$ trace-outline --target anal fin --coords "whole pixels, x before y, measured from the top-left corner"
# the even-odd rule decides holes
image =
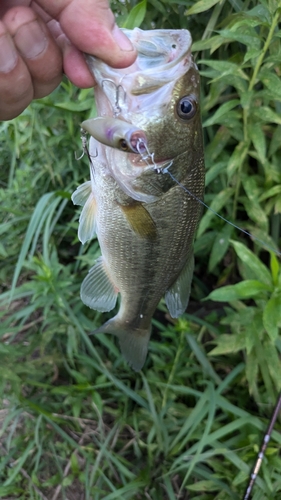
[[[192,253],[176,281],[173,284],[167,291],[165,295],[165,301],[171,316],[175,319],[184,313],[187,307],[189,299],[194,268],[194,258]]]
[[[118,293],[118,291],[110,279],[106,267],[103,257],[100,257],[95,264],[90,270],[88,274],[82,282],[80,293],[82,301],[89,307],[102,312],[106,312],[111,310],[115,307]]]

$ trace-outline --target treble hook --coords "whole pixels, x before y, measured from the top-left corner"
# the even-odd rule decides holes
[[[75,151],[75,154],[74,152],[75,158],[78,161],[83,158],[83,157],[85,154],[89,157],[90,156],[89,153],[87,146],[86,132],[81,128],[80,129],[80,133],[81,133],[80,137],[82,144],[82,154],[78,157]]]
[[[90,168],[91,166],[92,171],[94,171],[94,165],[92,161],[92,158],[96,158],[98,156],[98,152],[96,148],[96,154],[94,155],[90,155],[87,144],[86,132],[81,128],[80,130],[81,134],[80,139],[81,137],[82,147],[82,154],[78,158],[75,151],[75,159],[78,160],[82,159],[84,155],[86,155],[90,163]]]
[[[116,92],[115,97],[115,102],[112,107],[113,107],[114,115],[116,117],[120,114],[122,110],[120,106],[120,92],[122,89],[123,95],[123,99],[125,102],[126,96],[126,92],[124,88],[121,84],[116,85],[116,84],[113,80],[109,79],[103,79],[102,82],[102,87],[104,90],[104,85],[105,83],[109,83],[113,85],[115,89]]]

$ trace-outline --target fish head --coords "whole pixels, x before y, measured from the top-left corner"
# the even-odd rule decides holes
[[[194,155],[203,154],[199,96],[200,88],[199,73],[191,55],[191,34],[186,30],[158,30],[144,31],[137,28],[133,30],[123,30],[137,50],[138,56],[134,64],[127,68],[121,69],[112,68],[103,62],[92,56],[86,54],[86,61],[97,83],[95,94],[99,118],[104,120],[94,124],[91,135],[104,144],[101,150],[107,161],[112,175],[123,190],[134,199],[145,202],[154,202],[171,184],[167,177],[161,179],[156,175],[169,165],[180,182],[192,167]],[[135,148],[121,140],[138,136],[138,141],[132,142]],[[113,129],[118,141],[112,142],[108,140]],[[186,156],[186,161],[176,161],[182,157]],[[116,144],[125,146],[121,150]],[[104,127],[101,132],[101,123]]]

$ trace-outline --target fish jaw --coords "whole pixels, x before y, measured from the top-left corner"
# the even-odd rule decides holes
[[[154,203],[161,195],[167,183],[155,178],[157,174],[172,165],[171,173],[180,180],[184,178],[185,172],[178,173],[176,157],[182,153],[192,144],[195,151],[197,143],[203,140],[199,137],[194,137],[196,130],[201,127],[199,104],[199,78],[198,71],[191,58],[191,36],[187,30],[160,30],[146,31],[135,29],[126,33],[138,50],[138,58],[130,68],[117,70],[90,56],[85,57],[98,84],[95,93],[99,117],[125,122],[128,127],[135,127],[143,137],[143,152],[139,154],[131,148],[129,153],[108,147],[103,149],[103,154],[106,159],[111,174],[123,191],[135,200],[147,203]],[[183,123],[176,114],[178,102],[185,95],[193,96],[197,112],[190,122]],[[94,136],[105,144],[113,146],[101,137],[104,133]]]

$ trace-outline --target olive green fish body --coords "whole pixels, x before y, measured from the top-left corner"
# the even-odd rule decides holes
[[[141,369],[146,357],[151,327],[151,318],[161,298],[164,294],[171,317],[177,317],[185,311],[188,301],[193,271],[193,240],[201,214],[201,205],[188,191],[202,200],[204,189],[204,168],[202,134],[199,107],[199,81],[198,72],[190,57],[190,34],[184,30],[144,32],[140,30],[126,31],[140,52],[136,64],[127,70],[115,70],[91,57],[88,63],[98,83],[96,96],[100,120],[93,123],[85,122],[85,128],[95,137],[90,140],[91,170],[91,181],[79,187],[73,195],[74,203],[83,205],[79,226],[79,237],[83,242],[97,234],[102,255],[83,281],[81,289],[81,298],[89,307],[102,311],[110,311],[116,305],[117,294],[121,295],[121,304],[117,315],[93,333],[106,332],[118,335],[122,352],[130,365],[137,371]]]

